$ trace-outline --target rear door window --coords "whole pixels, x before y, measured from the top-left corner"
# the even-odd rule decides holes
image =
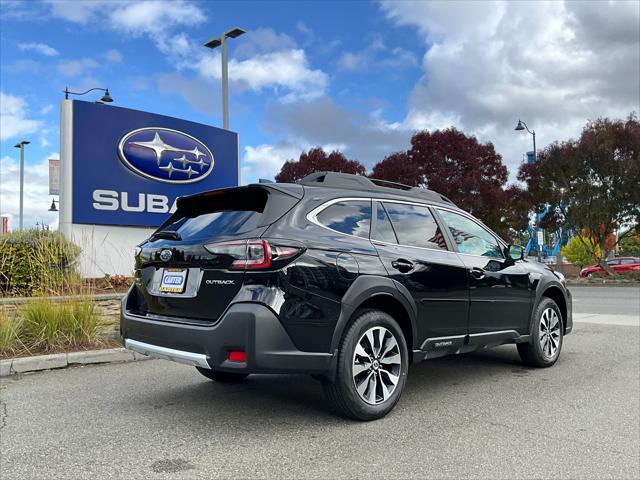
[[[365,238],[369,238],[371,219],[371,200],[346,200],[332,204],[324,209],[316,215],[316,220],[322,225],[333,230],[346,234]]]
[[[377,240],[388,243],[396,244],[397,242],[396,236],[387,213],[384,208],[383,204],[379,202],[376,202],[376,216],[375,227],[372,231],[371,238]]]
[[[403,245],[446,250],[447,248],[445,239],[429,208],[425,206],[399,203],[383,202],[385,208],[389,216],[399,243]]]

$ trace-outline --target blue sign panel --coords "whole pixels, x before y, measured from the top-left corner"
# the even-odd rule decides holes
[[[238,185],[238,135],[233,132],[176,118],[123,108],[80,101],[73,101],[73,194],[72,223],[152,227],[160,225],[175,208],[176,197],[214,189]]]

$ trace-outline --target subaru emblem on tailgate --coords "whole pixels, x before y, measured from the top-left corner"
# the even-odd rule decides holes
[[[204,179],[210,174],[214,166],[214,158],[212,152],[204,143],[192,136],[173,129],[157,127],[147,127],[134,130],[124,135],[119,142],[118,151],[121,162],[128,168],[138,175],[157,181],[176,184],[193,183]]]
[[[161,260],[166,262],[167,261],[172,257],[172,251],[167,249],[165,249],[160,252],[160,258]]]

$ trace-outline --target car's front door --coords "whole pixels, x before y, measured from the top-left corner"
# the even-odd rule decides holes
[[[446,225],[458,251],[460,258],[465,265],[469,276],[470,294],[470,303],[468,332],[470,335],[513,330],[521,334],[527,334],[533,298],[532,284],[527,270],[524,266],[522,260],[515,261],[505,258],[504,248],[494,235],[479,223],[467,216],[450,210],[437,208],[437,212],[442,221]]]
[[[457,350],[463,344],[467,328],[468,302],[468,289],[466,267],[455,252],[448,250],[445,236],[436,222],[431,210],[427,206],[393,201],[375,202],[371,239],[390,277],[405,287],[415,300],[419,316],[417,328],[421,349],[428,352],[434,352],[435,356]]]

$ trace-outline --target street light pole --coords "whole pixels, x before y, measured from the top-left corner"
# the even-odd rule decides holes
[[[525,130],[532,135],[533,139],[533,145],[534,161],[537,161],[536,139],[536,137],[535,130],[531,131],[528,127],[524,121],[518,120],[518,123],[514,130],[518,131]]]
[[[215,37],[209,40],[204,46],[213,49],[220,46],[222,50],[221,55],[222,103],[223,128],[229,130],[229,111],[228,72],[228,38],[236,38],[246,32],[242,28],[237,27],[222,33],[221,37]]]
[[[23,214],[24,192],[24,146],[31,142],[24,140],[14,146],[20,149],[20,177],[19,210],[19,230],[22,231],[23,229]]]
[[[537,162],[537,152],[536,145],[535,130],[531,131],[525,123],[519,119],[517,124],[515,128],[516,131],[520,131],[525,130],[532,135],[533,139],[533,148],[534,162]],[[536,243],[538,246],[537,253],[537,257],[538,263],[542,261],[541,255],[541,251],[542,247],[536,237]],[[536,236],[537,238],[540,227],[538,219],[538,214],[536,214]]]
[[[228,44],[226,35],[223,35],[221,39],[221,50],[222,48],[221,58],[222,91],[223,124],[223,128],[228,131],[229,127],[228,82]]]

